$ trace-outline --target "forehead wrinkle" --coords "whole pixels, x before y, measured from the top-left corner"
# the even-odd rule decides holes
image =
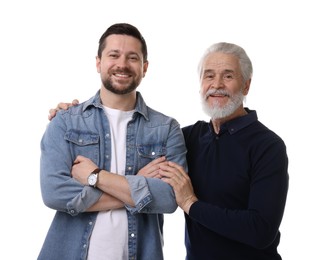
[[[215,52],[217,53],[212,53],[208,55],[204,61],[203,65],[204,69],[209,68],[216,70],[221,69],[219,70],[226,69],[231,69],[235,71],[239,70],[238,69],[239,63],[238,58],[230,54],[221,53],[219,52]]]
[[[204,69],[204,73],[216,73],[220,74],[225,73],[236,73],[235,70],[231,69],[221,69],[223,70],[218,69],[214,69],[208,68],[209,69]]]
[[[204,67],[207,68],[207,67],[216,69],[217,68],[226,68],[230,69],[234,67],[234,65],[232,63],[223,61],[205,60],[207,61],[204,63]]]

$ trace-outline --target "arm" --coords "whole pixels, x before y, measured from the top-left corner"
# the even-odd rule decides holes
[[[178,206],[187,214],[189,214],[190,207],[192,206],[194,202],[199,201],[194,192],[191,181],[188,175],[183,168],[179,165],[173,162],[169,162],[166,164],[161,164],[159,167],[159,175],[163,181],[169,184],[173,187],[175,193]]]
[[[288,161],[286,153],[286,149],[283,143],[279,143],[271,146],[261,153],[262,158],[258,159],[253,171],[253,178],[250,185],[250,191],[248,201],[248,207],[245,209],[232,209],[224,208],[197,199],[195,195],[190,181],[177,165],[169,162],[169,166],[162,166],[160,172],[163,180],[173,186],[176,196],[178,205],[188,214],[190,218],[216,233],[236,241],[258,248],[265,248],[274,240],[278,231],[282,218],[286,201],[288,186],[288,172],[287,174]]]
[[[115,209],[124,207],[124,202],[114,197],[108,193],[103,193],[99,200],[89,208],[85,211],[91,212],[92,211],[102,211],[111,209]],[[159,168],[161,164],[166,164],[165,157],[161,157],[151,162],[140,170],[137,175],[142,176],[149,178],[159,178]],[[72,176],[81,183],[87,184],[87,179],[88,175],[86,171],[83,176],[83,172],[78,171],[77,163],[73,167]],[[99,176],[99,182],[97,187],[101,189],[102,188],[104,192],[111,189],[103,184],[107,181],[111,182],[111,180],[105,178]],[[92,166],[88,168],[93,169],[97,167],[91,162],[88,163]],[[106,175],[106,172],[100,171],[101,175]],[[85,161],[85,158],[81,159]],[[130,202],[132,206],[134,204]]]
[[[131,175],[126,176],[127,181],[132,193],[124,193],[128,191],[126,190],[121,194],[117,194],[118,190],[105,187],[105,183],[100,183],[101,190],[104,192],[108,192],[109,198],[113,199],[112,195],[117,196],[118,200],[122,199],[125,204],[132,206],[138,203],[139,207],[129,210],[136,212],[165,213],[169,207],[169,212],[173,212],[177,207],[173,191],[171,187],[160,180],[153,178],[153,175],[147,175],[147,180],[141,174],[137,174],[139,176]],[[181,164],[186,168],[186,149],[182,132],[176,120],[173,120],[170,126],[169,134],[166,147],[167,151],[166,155],[170,160],[175,161]],[[49,120],[52,120],[58,111],[62,109],[66,109],[70,106],[79,103],[73,101],[73,104],[65,103],[59,103],[56,109],[50,109],[49,114]],[[103,209],[103,204],[102,200],[106,201],[105,197],[101,197],[101,206],[96,204],[91,208],[87,209],[90,210]],[[111,174],[110,176],[105,175],[105,179],[117,178],[118,183],[124,183],[121,176],[116,176]],[[150,199],[152,202],[150,207],[143,207],[149,203]],[[145,200],[144,198],[150,194],[152,198],[148,197]],[[128,200],[130,195],[134,199]],[[86,172],[83,179],[87,178]],[[142,192],[139,192],[141,189],[142,185]],[[120,187],[119,184],[116,188]]]
[[[158,178],[140,178],[140,176],[127,175],[126,177],[131,187],[131,193],[136,206],[134,209],[127,208],[132,212],[147,213],[171,213],[176,210],[177,206],[175,195],[171,186]],[[167,133],[167,137],[164,138],[165,146],[163,149],[165,152],[165,159],[181,164],[187,170],[186,159],[186,151],[184,139],[182,132],[176,120],[174,120],[169,123],[169,127],[162,131]],[[158,127],[162,128],[163,124],[159,124]],[[151,197],[146,197],[148,193]],[[145,201],[149,199],[152,201]]]
[[[65,121],[62,116],[58,116],[49,123],[41,141],[40,179],[42,197],[45,204],[49,207],[56,210],[66,212],[72,215],[76,215],[81,212],[83,212],[97,201],[98,201],[102,193],[101,191],[92,189],[91,187],[84,187],[71,177],[71,168],[74,160],[71,155],[69,145],[64,138],[66,130]]]
[[[131,197],[128,183],[125,177],[105,171],[104,169],[99,172],[98,179],[97,188],[101,190],[108,195],[111,195],[107,198],[113,197],[122,203],[134,206],[134,203]],[[83,185],[87,186],[88,184],[87,179],[89,175],[97,166],[89,159],[85,157],[81,156],[77,156],[74,162],[72,169],[72,177],[78,181]]]
[[[114,209],[120,208],[124,207],[124,203],[120,200],[108,194],[104,193],[102,193],[102,194],[98,201],[95,202],[92,206],[85,210],[89,212],[94,211],[100,211]],[[70,107],[79,104],[79,100],[75,99],[70,103],[66,103],[62,102],[58,103],[57,107],[49,110],[48,120],[49,118],[50,122],[56,115],[59,110],[66,110]]]
[[[103,211],[107,211],[107,210],[123,208],[124,207],[124,203],[116,198],[105,193],[103,193],[97,202],[87,209],[86,208],[86,212]]]
[[[89,211],[100,211],[120,208],[124,207],[124,203],[118,199],[114,197],[104,193],[100,190],[87,186],[82,185],[74,179],[73,179],[71,175],[73,160],[69,145],[63,138],[66,131],[64,120],[60,114],[49,123],[49,124],[41,142],[41,190],[44,203],[49,207],[60,211],[64,211],[72,215],[76,215],[82,212]]]
[[[151,162],[140,170],[138,173],[138,177],[132,175],[131,188],[125,177],[102,170],[99,172],[98,179],[97,188],[104,192],[99,201],[86,210],[89,211],[97,211],[123,207],[125,204],[132,211],[140,211],[150,213],[147,209],[143,209],[144,204],[148,203],[147,198],[144,202],[139,202],[140,208],[135,209],[135,203],[131,196],[130,189],[133,189],[133,185],[137,184],[139,191],[143,183],[148,187],[148,182],[141,182],[146,178],[152,184],[150,184],[157,194],[161,194],[163,198],[167,197],[162,194],[162,190],[169,188],[159,178],[159,166],[167,164],[165,157],[160,157]],[[79,155],[74,162],[72,169],[72,177],[83,185],[88,186],[87,179],[89,175],[97,166],[89,159]],[[162,201],[160,207],[167,208],[167,201]],[[144,200],[144,194],[142,190],[140,197]],[[157,184],[152,183],[156,178]],[[152,213],[156,209],[151,209]],[[138,178],[139,182],[134,181]],[[139,197],[137,194],[135,197]],[[144,177],[139,178],[140,176]]]

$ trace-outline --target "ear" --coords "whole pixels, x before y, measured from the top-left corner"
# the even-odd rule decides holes
[[[248,93],[250,88],[251,80],[252,79],[249,79],[245,82],[244,87],[242,91],[242,92],[245,97]]]
[[[145,63],[144,61],[143,68],[143,76],[144,78],[147,71],[149,63],[147,60]]]
[[[96,57],[96,64],[97,72],[100,73],[101,71],[101,57],[100,59],[97,55]]]

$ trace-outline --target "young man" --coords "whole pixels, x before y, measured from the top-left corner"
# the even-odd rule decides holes
[[[86,259],[90,260],[149,259],[163,259],[162,243],[163,213],[173,213],[177,207],[172,187],[158,178],[145,178],[154,176],[146,173],[146,169],[153,172],[150,162],[159,157],[159,161],[170,160],[186,167],[186,149],[181,129],[177,121],[147,107],[140,93],[136,90],[146,73],[148,66],[146,42],[135,26],[127,24],[114,24],[107,29],[100,39],[96,64],[97,71],[100,75],[102,83],[101,87],[94,97],[68,110],[61,110],[49,124],[41,141],[41,169],[40,175],[42,196],[45,204],[49,207],[55,209],[56,213],[38,258],[40,260],[59,260]],[[146,165],[143,176],[137,172]]]

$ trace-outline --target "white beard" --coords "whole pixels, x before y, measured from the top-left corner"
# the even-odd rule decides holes
[[[241,91],[235,95],[231,95],[231,94],[224,90],[215,90],[213,89],[208,91],[205,95],[201,95],[201,99],[202,107],[204,111],[212,120],[225,118],[233,114],[243,103],[245,97],[242,93]],[[208,96],[214,93],[228,96],[230,98],[226,105],[222,107],[220,106],[218,101],[214,102],[212,106],[208,104],[207,99]]]

